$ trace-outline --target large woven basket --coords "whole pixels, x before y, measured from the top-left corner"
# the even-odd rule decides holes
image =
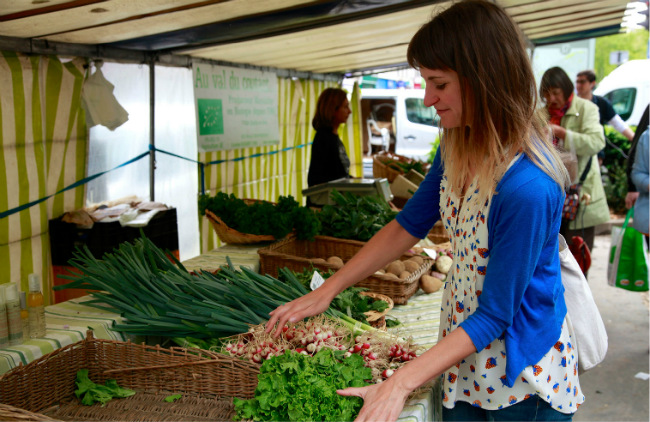
[[[54,419],[65,420],[160,421],[164,420],[183,421],[230,420],[233,414],[232,397],[252,398],[257,385],[258,365],[200,349],[164,348],[117,341],[95,339],[89,330],[86,339],[49,353],[27,365],[18,367],[0,377],[0,401],[4,404],[30,412],[37,412]],[[120,386],[136,390],[136,394],[128,398],[111,400],[103,408],[99,404],[84,407],[74,395],[76,374],[79,369],[88,369],[90,379],[98,384],[104,384],[107,379],[115,379]],[[173,403],[164,402],[164,398],[173,394],[181,394],[183,398]],[[36,415],[34,420],[45,420]]]
[[[318,258],[325,260],[332,256],[338,256],[345,262],[352,258],[361,248],[365,243],[360,241],[323,236],[315,236],[314,241],[300,240],[296,239],[295,235],[289,235],[285,239],[278,241],[258,250],[260,257],[260,273],[277,277],[280,269],[286,267],[293,271],[302,272],[306,268],[317,268],[324,271],[333,270],[338,270],[337,266],[324,262],[313,261]],[[382,294],[391,298],[395,304],[406,304],[409,298],[417,291],[419,278],[433,265],[433,260],[424,257],[424,263],[406,279],[398,279],[385,274],[374,274],[357,283],[356,286],[368,288],[372,292]],[[400,259],[405,260],[410,258],[414,254],[406,253]]]
[[[275,240],[275,237],[271,235],[260,235],[244,233],[238,231],[230,227],[219,217],[209,210],[205,209],[205,214],[220,240],[228,244],[251,244],[267,242],[271,242]],[[242,199],[249,205],[255,202],[259,202],[259,200],[249,199]]]

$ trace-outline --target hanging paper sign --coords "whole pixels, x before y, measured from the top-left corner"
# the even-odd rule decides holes
[[[202,152],[264,146],[279,143],[278,112],[278,88],[276,73],[231,67],[212,65],[195,61],[193,65],[193,75],[198,141],[198,150]]]

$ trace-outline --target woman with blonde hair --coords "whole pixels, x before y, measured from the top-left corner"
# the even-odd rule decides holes
[[[435,107],[444,128],[441,147],[425,180],[394,221],[385,226],[349,262],[318,289],[271,312],[267,331],[278,335],[284,325],[324,311],[337,293],[392,261],[426,235],[437,220],[441,218],[453,247],[454,262],[445,282],[438,344],[395,372],[387,381],[367,387],[342,389],[339,394],[363,397],[365,403],[356,420],[396,421],[410,392],[439,376],[442,383],[443,420],[569,420],[584,400],[578,380],[576,348],[568,322],[560,271],[558,233],[568,175],[552,145],[545,126],[536,113],[537,96],[534,77],[520,32],[502,8],[488,1],[470,0],[453,4],[422,27],[411,40],[407,54],[408,62],[419,70],[426,83],[424,105]]]

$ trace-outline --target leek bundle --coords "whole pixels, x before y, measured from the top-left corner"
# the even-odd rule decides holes
[[[308,292],[291,271],[281,270],[287,282],[281,282],[272,277],[258,274],[248,269],[235,270],[231,265],[222,267],[216,275],[209,272],[189,273],[178,260],[164,252],[144,236],[132,243],[123,243],[112,253],[107,253],[101,260],[94,257],[87,247],[76,251],[69,263],[80,273],[63,277],[73,281],[53,289],[75,288],[97,290],[91,294],[93,299],[83,304],[121,314],[127,321],[122,324],[116,324],[112,329],[129,334],[172,337],[218,338],[246,332],[250,326],[262,323],[269,319],[269,311]],[[330,309],[325,314],[345,319],[350,319],[336,310]]]

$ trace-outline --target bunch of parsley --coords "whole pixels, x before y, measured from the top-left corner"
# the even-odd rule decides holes
[[[280,240],[295,229],[297,239],[313,239],[320,229],[320,223],[311,208],[303,207],[291,196],[280,196],[276,204],[264,201],[248,204],[242,199],[238,198],[233,194],[227,194],[219,191],[215,196],[200,195],[198,202],[199,212],[203,215],[206,209],[218,216],[228,227],[243,233],[259,235],[271,235]]]
[[[102,408],[108,401],[114,398],[125,398],[137,394],[134,390],[123,388],[118,385],[115,379],[108,379],[104,385],[97,384],[90,380],[88,376],[88,369],[80,369],[76,375],[76,381],[77,390],[75,390],[75,395],[79,398],[81,398],[81,404],[90,406],[97,402],[101,403]]]
[[[321,225],[321,229],[319,234],[338,238],[367,241],[396,216],[397,212],[391,209],[386,201],[377,196],[360,196],[347,192],[341,193],[334,190],[330,193],[330,197],[334,203],[323,206],[322,210],[318,215]]]
[[[323,349],[312,357],[289,351],[284,354],[265,361],[260,370],[254,398],[249,400],[234,399],[236,414],[233,420],[278,421],[349,421],[354,420],[364,403],[360,397],[345,397],[337,394],[335,390],[350,387],[360,387],[369,385],[366,381],[372,378],[371,369],[364,366],[363,358],[358,353],[339,361],[338,356],[342,356],[343,351],[335,352],[329,349]]]

